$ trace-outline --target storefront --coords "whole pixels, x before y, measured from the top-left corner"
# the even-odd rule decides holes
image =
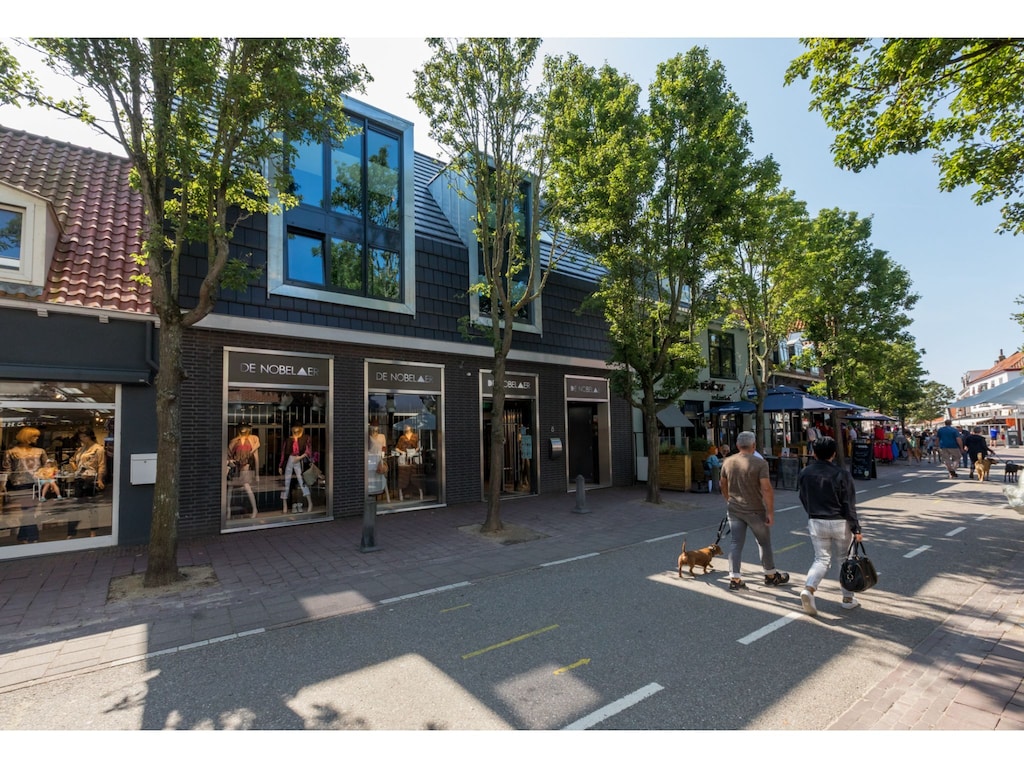
[[[444,367],[440,365],[411,362],[367,360],[365,364],[366,440],[367,494],[376,497],[378,513],[417,507],[442,505],[445,501],[443,479],[444,475],[443,424]]]
[[[331,417],[333,361],[329,356],[226,347],[224,351],[225,383],[221,444],[224,448],[222,495],[222,532],[262,527],[321,521],[331,517],[331,484],[332,448]]]
[[[575,485],[577,477],[582,476],[586,485],[595,486],[608,486],[612,484],[611,461],[609,391],[608,380],[601,377],[564,376],[565,391],[567,480],[570,489]]]
[[[503,444],[503,464],[501,482],[501,495],[506,496],[537,494],[537,466],[534,460],[534,437],[537,433],[537,404],[538,378],[535,374],[506,373],[504,385],[505,396],[503,418],[504,439]],[[494,378],[489,370],[480,371],[482,458],[482,487],[485,498],[490,491],[490,463],[493,425],[491,411],[493,402]]]

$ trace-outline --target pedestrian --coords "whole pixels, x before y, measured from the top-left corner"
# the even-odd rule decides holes
[[[844,467],[835,464],[836,444],[834,439],[826,437],[814,444],[815,462],[811,462],[798,476],[797,489],[801,503],[808,516],[808,529],[814,552],[814,560],[808,572],[800,598],[805,612],[812,616],[817,614],[815,594],[820,583],[829,570],[834,549],[841,556],[848,550],[853,539],[863,541],[855,503],[856,494],[852,474]],[[860,606],[854,594],[841,586],[842,599],[841,608],[850,610]]]
[[[959,429],[961,440],[962,449],[960,459],[960,466],[963,468],[971,468],[972,462],[968,454],[966,447],[966,440],[970,433],[967,427],[961,426]]]
[[[709,453],[704,462],[704,466],[708,489],[709,492],[717,490],[720,484],[720,472],[722,463],[717,451]]]
[[[932,463],[937,460],[935,455],[936,451],[936,436],[929,431],[925,431],[924,436],[924,446],[928,463]]]
[[[738,434],[736,441],[738,452],[726,458],[721,469],[720,480],[721,493],[727,505],[727,515],[732,535],[729,557],[731,571],[729,589],[734,591],[748,588],[741,578],[741,564],[742,552],[748,527],[752,532],[756,541],[762,566],[764,570],[764,583],[768,586],[777,586],[788,583],[790,575],[779,571],[775,568],[770,527],[774,521],[774,493],[769,477],[769,469],[767,461],[755,455],[755,436],[753,432],[743,431]]]
[[[946,467],[950,478],[958,478],[956,470],[963,452],[963,442],[959,430],[953,427],[950,419],[946,419],[943,426],[936,431],[936,436],[938,443],[938,448],[941,461]]]
[[[980,458],[984,458],[994,454],[989,447],[983,433],[983,428],[976,425],[964,440],[964,447],[970,461],[969,470],[969,478],[974,480],[974,462]]]

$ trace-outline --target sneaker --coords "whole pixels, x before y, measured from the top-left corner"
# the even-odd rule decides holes
[[[805,613],[811,616],[817,616],[814,593],[807,589],[803,589],[800,594],[800,597]]]
[[[778,586],[787,583],[790,578],[790,574],[776,571],[774,574],[764,576],[764,582],[766,586]]]
[[[853,597],[849,598],[844,598],[840,605],[843,609],[847,610],[851,610],[856,608],[860,606],[860,603]]]
[[[730,591],[748,590],[747,584],[740,579],[736,578],[730,579],[729,586]]]

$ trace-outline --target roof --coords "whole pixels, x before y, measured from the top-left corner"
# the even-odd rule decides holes
[[[992,376],[1005,371],[1018,371],[1024,368],[1024,353],[1020,352],[1016,352],[1000,360],[987,370],[969,372],[969,376],[968,385],[992,377]]]
[[[45,199],[52,205],[60,226],[60,232],[42,294],[38,299],[21,293],[9,293],[0,288],[0,297],[11,296],[36,301],[102,309],[152,313],[150,288],[131,279],[145,272],[131,257],[139,251],[143,216],[142,198],[129,187],[130,162],[125,158],[0,126],[0,182]]]

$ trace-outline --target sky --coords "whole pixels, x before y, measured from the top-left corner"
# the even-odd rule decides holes
[[[318,29],[314,33],[346,36],[353,60],[365,65],[374,79],[357,98],[415,123],[415,149],[437,157],[427,122],[407,95],[413,90],[413,73],[429,56],[424,35],[508,34],[542,36],[541,56],[575,53],[586,63],[597,67],[607,62],[644,87],[652,81],[657,64],[698,44],[723,63],[730,86],[747,106],[755,157],[771,154],[780,166],[783,184],[804,201],[811,216],[833,207],[872,219],[871,244],[907,270],[918,298],[909,330],[924,353],[925,380],[935,380],[959,393],[965,372],[985,370],[1024,344],[1024,329],[1009,316],[1023,309],[1014,300],[1024,293],[1024,282],[1015,268],[1024,238],[994,233],[1000,221],[999,202],[977,207],[966,189],[947,193],[938,191],[938,171],[930,154],[884,158],[876,167],[856,173],[835,168],[829,149],[834,136],[819,114],[808,111],[809,92],[805,81],[784,86],[786,65],[803,51],[798,35],[881,34],[997,34],[992,30],[925,29],[911,4],[903,4],[903,16],[890,5],[872,0],[858,6],[859,21],[824,17],[818,3],[730,4],[728,16],[688,11],[679,3],[629,2],[630,19],[621,18],[624,6],[612,6],[620,16],[605,20],[597,10],[584,20],[531,0],[517,3],[519,22],[508,25],[496,19],[477,21],[479,4],[457,2],[437,5],[433,14],[425,17],[422,5],[389,5],[384,16],[346,21],[344,30]],[[0,124],[120,154],[119,149],[84,126],[37,109],[0,107]],[[76,20],[73,5],[69,15],[56,15],[56,27],[39,30],[35,19],[13,21],[10,34],[236,34],[229,19],[212,19],[212,29],[164,30],[123,30],[87,14]],[[309,27],[290,29],[288,20],[273,29],[243,30],[243,34],[311,34]],[[1022,27],[1024,11],[1010,19],[1002,5],[1003,22]],[[886,29],[862,29],[866,19],[882,19]],[[458,18],[475,19],[470,25],[450,22]],[[674,36],[661,38],[649,37],[652,32]]]

